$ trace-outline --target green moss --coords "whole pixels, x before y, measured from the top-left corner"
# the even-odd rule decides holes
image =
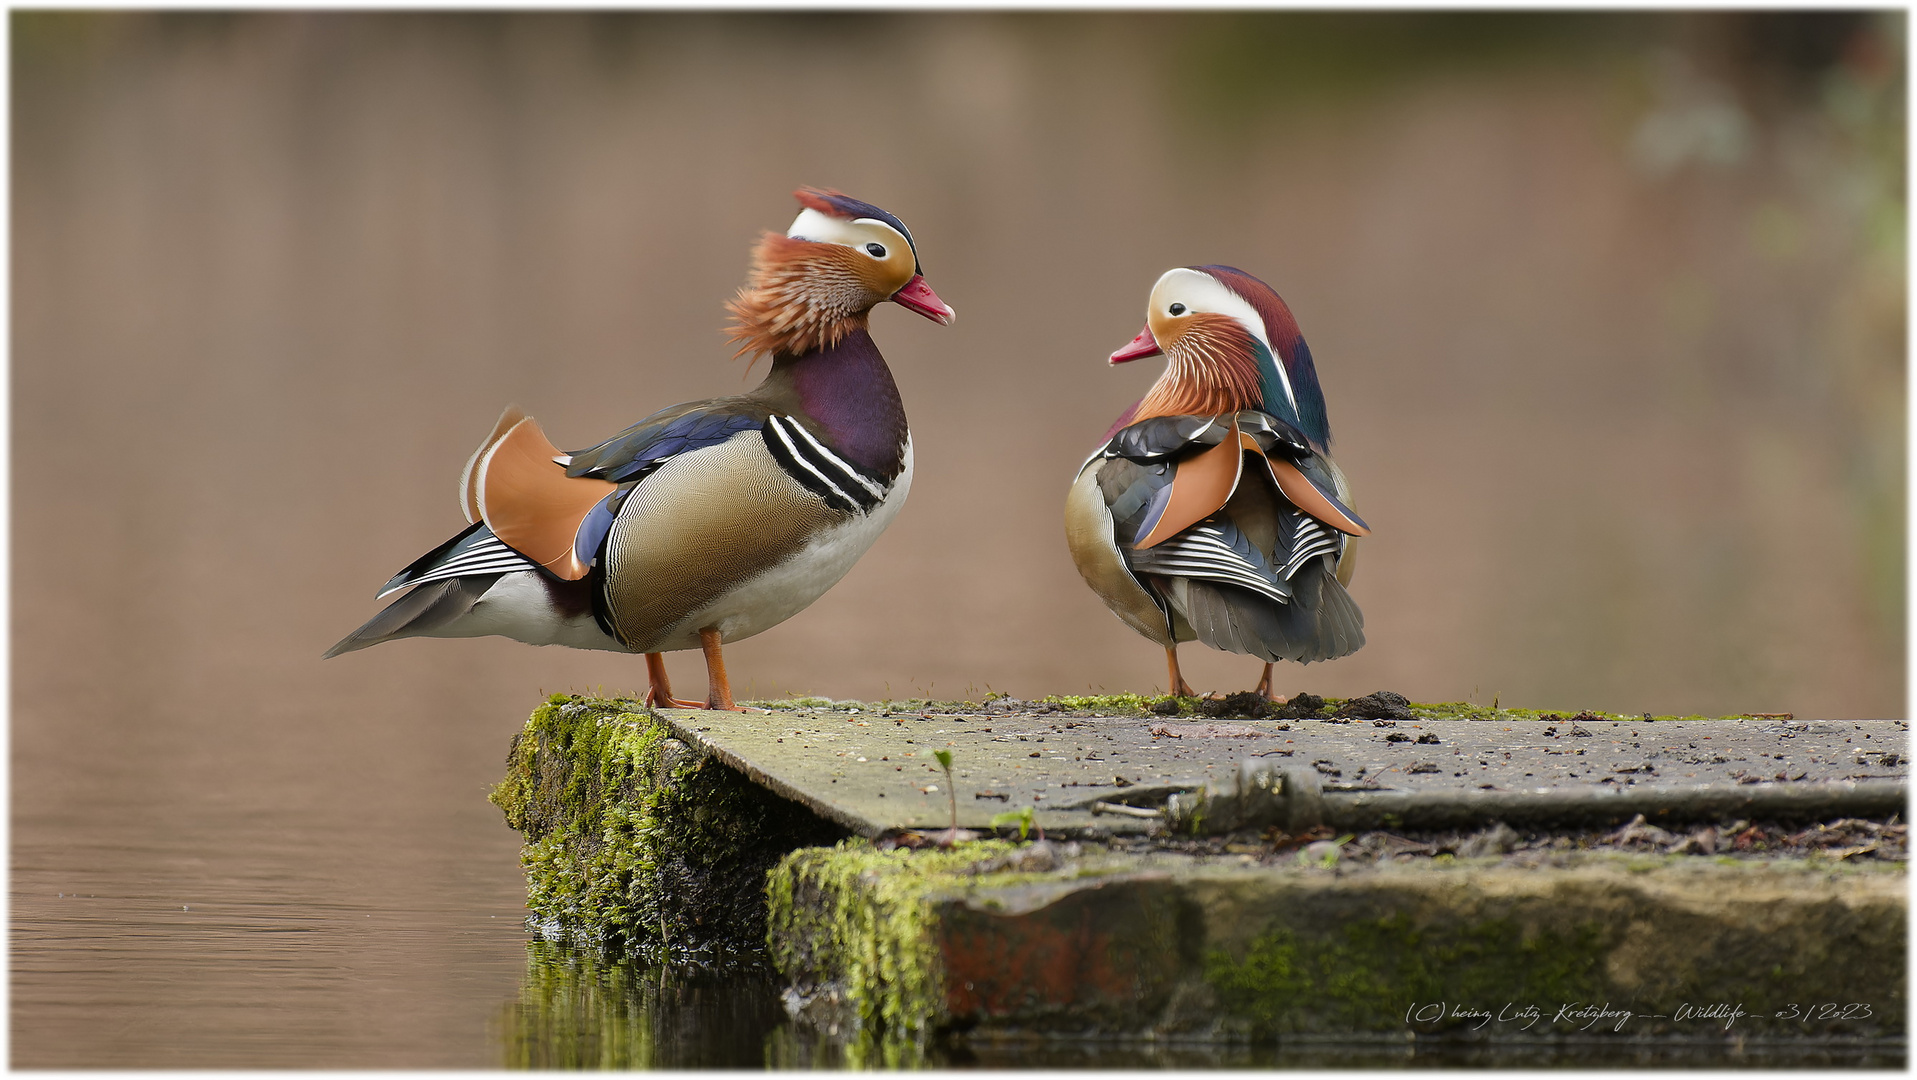
[[[774,871],[768,884],[773,965],[797,992],[807,1024],[842,1041],[846,1064],[893,1067],[922,1059],[928,1038],[953,1032],[1157,1032],[1168,1037],[1403,1036],[1407,1006],[1447,1002],[1476,1008],[1604,1002],[1648,1014],[1672,1002],[1741,1000],[1754,1012],[1794,1000],[1870,1000],[1877,1013],[1845,1033],[1901,1031],[1903,951],[1903,906],[1862,895],[1804,903],[1798,881],[1779,882],[1776,870],[1701,878],[1623,858],[1597,859],[1538,877],[1447,858],[1427,869],[1329,873],[1299,868],[1240,870],[1202,859],[1118,857],[1101,851],[1044,873],[994,870],[1017,845],[997,841],[948,851],[884,850],[858,841],[791,853]],[[987,986],[1002,956],[1049,956],[1005,986]],[[1090,926],[1115,937],[1060,967]],[[1476,1026],[1470,1015],[1417,1024],[1420,1034]],[[1772,901],[1728,900],[1751,888],[1775,891]],[[1046,980],[1061,973],[1078,989],[1063,996]],[[1668,1024],[1647,1033],[1693,1034]],[[1803,868],[1820,882],[1832,871]]]
[[[1258,1034],[1336,1031],[1402,1030],[1406,1004],[1435,1002],[1536,1001],[1574,1002],[1602,995],[1606,936],[1595,922],[1578,923],[1567,935],[1546,929],[1526,938],[1512,919],[1494,918],[1473,922],[1418,925],[1400,911],[1378,917],[1346,922],[1323,935],[1307,934],[1287,926],[1275,926],[1256,939],[1241,960],[1217,949],[1206,957],[1205,976],[1230,1014],[1249,1022]]]
[[[1198,700],[1194,698],[1181,699],[1133,694],[1112,694],[1108,695],[1056,695],[1037,699],[1043,703],[1058,705],[1069,710],[1089,712],[1101,715],[1142,715],[1152,712],[1153,708],[1168,700],[1180,702],[1184,707],[1180,711],[1187,711]]]
[[[747,703],[752,707],[781,711],[806,710],[829,710],[840,704],[829,698],[810,696],[795,696],[784,699],[765,701],[755,701]]]
[[[676,740],[648,709],[634,702],[556,695],[536,711],[513,743],[506,775],[491,797],[526,840],[522,850],[532,922],[542,933],[615,952],[657,959],[705,961],[760,952],[764,933],[764,872],[793,847],[834,842],[846,833]]]
[[[830,849],[793,850],[773,871],[768,883],[770,954],[775,968],[798,986],[837,995],[848,1021],[861,1029],[893,1033],[924,1033],[943,1011],[944,991],[934,936],[934,901],[966,888],[1017,882],[1022,875],[998,873],[969,878],[953,876],[1018,846],[1005,841],[983,841],[948,850],[881,850],[861,840],[849,840]]]

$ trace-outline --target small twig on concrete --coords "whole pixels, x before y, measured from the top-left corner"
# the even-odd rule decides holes
[[[1096,801],[1090,804],[1090,809],[1093,814],[1109,813],[1140,818],[1147,818],[1156,819],[1164,816],[1162,811],[1157,809],[1134,807],[1126,805],[1101,801]]]

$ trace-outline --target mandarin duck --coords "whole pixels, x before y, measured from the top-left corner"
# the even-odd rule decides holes
[[[1173,269],[1162,276],[1151,291],[1146,328],[1108,359],[1115,365],[1163,353],[1168,365],[1146,395],[1120,416],[1079,472],[1066,501],[1067,537],[1076,566],[1090,587],[1122,621],[1166,650],[1172,694],[1193,695],[1178,667],[1177,645],[1191,640],[1265,661],[1257,692],[1270,699],[1273,663],[1281,658],[1304,663],[1346,656],[1363,645],[1362,614],[1346,590],[1354,568],[1355,539],[1370,530],[1354,511],[1348,482],[1328,454],[1330,436],[1324,400],[1310,353],[1288,306],[1266,283],[1236,268],[1212,265]]]
[[[397,638],[500,635],[527,643],[646,654],[649,705],[698,707],[672,697],[661,653],[700,648],[710,677],[706,708],[736,709],[723,661],[722,644],[749,638],[799,613],[841,579],[895,517],[908,493],[913,467],[912,445],[899,391],[868,330],[869,312],[888,300],[944,325],[955,315],[925,282],[908,228],[893,214],[835,191],[806,188],[795,193],[803,208],[784,235],[766,232],[753,253],[749,282],[728,305],[738,354],[770,354],[770,372],[750,393],[664,408],[600,444],[565,455],[551,444],[533,419],[510,407],[467,463],[459,487],[467,528],[400,571],[377,594],[406,593],[327,652],[327,658]]]

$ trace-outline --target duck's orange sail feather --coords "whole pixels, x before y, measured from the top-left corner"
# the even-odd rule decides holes
[[[483,520],[500,540],[564,580],[584,578],[591,568],[576,557],[573,544],[582,520],[593,507],[618,487],[607,480],[568,477],[555,459],[564,456],[545,436],[536,421],[510,408],[469,465],[462,489],[471,520]]]
[[[1235,422],[1231,432],[1217,445],[1179,463],[1166,508],[1146,536],[1134,545],[1135,549],[1148,549],[1179,533],[1209,516],[1225,505],[1236,488],[1242,467],[1242,451]]]

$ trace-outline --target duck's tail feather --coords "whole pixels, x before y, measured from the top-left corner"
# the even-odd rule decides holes
[[[363,625],[330,648],[321,659],[329,658],[398,638],[427,635],[465,615],[502,575],[490,574],[447,578],[420,585],[393,602]]]
[[[1354,652],[1365,643],[1362,612],[1321,560],[1302,569],[1291,582],[1293,593],[1290,602],[1279,604],[1248,590],[1203,580],[1181,579],[1175,599],[1200,642],[1216,649],[1248,655],[1268,662],[1286,660],[1303,663],[1340,658]]]

